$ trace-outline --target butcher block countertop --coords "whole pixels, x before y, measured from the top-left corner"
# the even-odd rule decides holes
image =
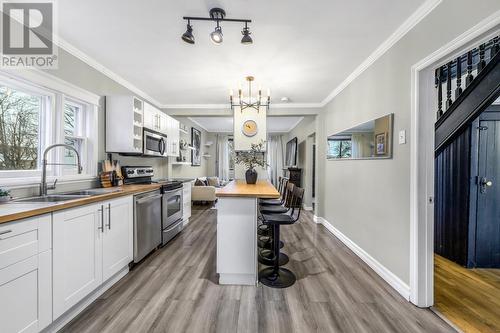
[[[126,185],[119,187],[119,191],[107,193],[69,200],[61,202],[40,202],[36,203],[30,202],[10,202],[0,204],[0,223],[4,223],[35,216],[56,211],[101,201],[134,194],[151,191],[160,188],[160,184],[149,184],[147,185]]]
[[[240,197],[263,198],[279,198],[280,194],[272,184],[267,180],[258,180],[256,184],[248,184],[243,180],[235,180],[232,181],[222,188],[218,188],[216,192],[216,197]]]

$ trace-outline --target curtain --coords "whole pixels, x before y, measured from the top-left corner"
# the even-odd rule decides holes
[[[284,152],[282,139],[282,135],[269,135],[267,143],[267,158],[268,168],[267,168],[269,180],[276,186],[278,185],[278,177],[282,176],[283,172],[284,160]]]
[[[225,181],[229,180],[229,146],[228,135],[221,134],[217,134],[216,155],[216,168],[217,176],[220,180]]]

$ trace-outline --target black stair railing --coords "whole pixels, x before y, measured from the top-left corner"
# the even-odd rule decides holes
[[[500,94],[500,38],[497,36],[479,45],[460,56],[435,69],[435,83],[437,98],[435,133],[435,149],[437,153],[448,144],[476,117]]]
[[[435,70],[435,84],[437,91],[437,121],[451,108],[453,104],[464,91],[462,87],[462,80],[465,76],[465,89],[471,85],[474,79],[486,66],[500,50],[500,36],[497,36],[460,56]],[[443,101],[444,96],[446,99],[443,106]],[[454,87],[456,93],[452,93]],[[445,95],[443,96],[443,91],[445,91]]]

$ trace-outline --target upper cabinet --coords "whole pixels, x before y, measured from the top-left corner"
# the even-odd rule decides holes
[[[141,154],[143,146],[143,126],[145,126],[146,119],[143,118],[145,114],[144,109],[145,103],[141,100],[133,96],[106,96],[106,152],[137,154]]]
[[[106,152],[130,154],[141,154],[143,150],[143,127],[163,134],[167,137],[166,142],[166,151],[168,156],[178,156],[179,152],[179,122],[152,105],[134,96],[108,96],[106,99]]]

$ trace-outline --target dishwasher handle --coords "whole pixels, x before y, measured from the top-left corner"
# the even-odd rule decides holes
[[[145,197],[138,199],[135,200],[136,204],[141,204],[152,200],[161,198],[163,196],[160,194],[156,195],[153,195]]]

